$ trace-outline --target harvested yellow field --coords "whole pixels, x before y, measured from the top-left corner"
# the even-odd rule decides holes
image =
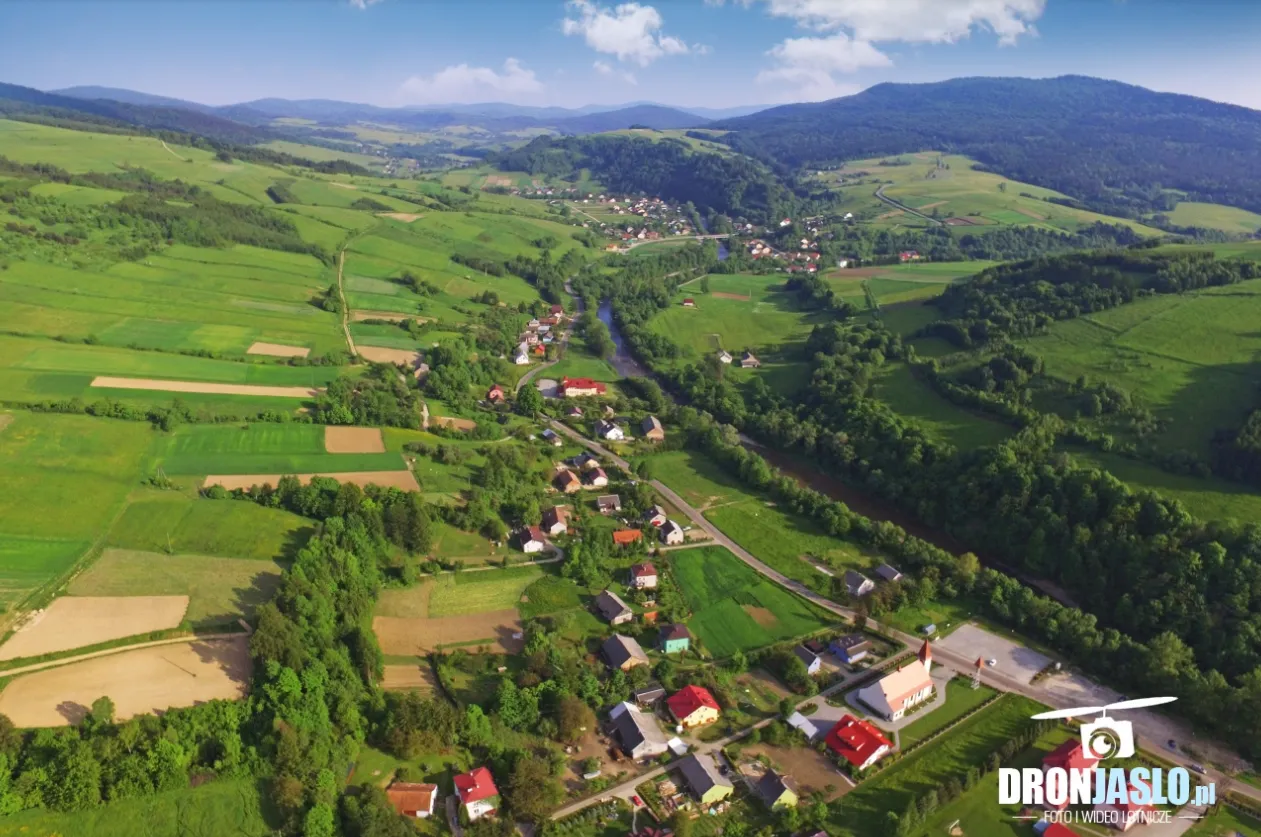
[[[379,216],[396,220],[406,223],[411,223],[423,217],[423,214],[396,212],[386,212],[384,213],[378,213]]]
[[[156,713],[218,699],[236,700],[246,696],[251,670],[247,636],[232,639],[179,643],[118,653],[15,677],[0,693],[0,712],[9,717],[17,727],[49,727],[79,724],[95,700],[106,695],[114,701],[118,721],[146,713]]]
[[[374,618],[373,627],[383,652],[392,655],[418,656],[427,654],[443,646],[482,642],[492,650],[518,654],[523,647],[522,624],[517,609],[502,610],[434,618],[404,618],[379,616]]]
[[[327,453],[385,453],[385,448],[380,428],[368,428],[337,426],[325,426],[325,448]]]
[[[360,486],[374,484],[385,487],[394,487],[406,491],[419,491],[420,487],[412,471],[367,471],[365,472],[334,472],[319,474],[300,474],[296,475],[302,484],[309,483],[314,476],[328,477],[343,483],[353,483]],[[219,485],[228,490],[248,489],[256,485],[276,485],[283,474],[255,474],[253,475],[211,475],[206,477],[202,485],[203,488]]]
[[[383,347],[358,345],[356,349],[359,355],[368,361],[380,363],[402,364],[410,368],[416,367],[420,354],[414,350],[403,350]]]
[[[468,431],[476,428],[476,422],[472,420],[447,416],[439,416],[431,419],[432,423],[462,431]]]
[[[434,692],[437,687],[436,680],[430,667],[426,664],[384,665],[381,686],[387,690],[413,690],[428,694]]]
[[[109,641],[179,627],[188,606],[189,597],[184,595],[171,596],[80,597],[64,596],[53,601],[45,610],[35,613],[0,649],[0,661],[39,656],[93,645]]]
[[[254,342],[247,350],[246,354],[279,357],[307,357],[310,352],[309,348],[262,342]]]
[[[317,388],[224,384],[205,382],[194,382],[159,379],[127,378],[104,376],[96,376],[90,384],[95,388],[104,388],[227,395],[241,395],[271,397],[302,398],[306,399],[318,397],[322,390]]]

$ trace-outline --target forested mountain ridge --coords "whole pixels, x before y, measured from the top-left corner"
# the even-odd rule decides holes
[[[880,84],[854,96],[818,103],[786,105],[741,118],[717,121],[706,127],[733,131],[721,138],[735,149],[768,162],[782,172],[837,164],[846,160],[930,149],[960,153],[974,158],[996,173],[1073,195],[1098,211],[1129,217],[1170,208],[1175,198],[1164,189],[1186,191],[1188,199],[1261,210],[1261,112],[1180,94],[1159,93],[1128,84],[1080,76],[1065,76],[1051,79],[964,78],[926,84]]]

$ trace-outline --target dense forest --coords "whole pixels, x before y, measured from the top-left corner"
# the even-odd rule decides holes
[[[795,212],[801,202],[779,179],[749,158],[696,151],[683,141],[670,139],[655,141],[645,138],[621,136],[596,136],[559,139],[543,136],[522,147],[488,156],[487,160],[501,169],[554,177],[572,177],[585,168],[605,187],[617,193],[644,193],[682,202],[690,201],[704,214],[719,213],[765,221]]]
[[[966,78],[928,84],[879,84],[857,95],[820,103],[788,105],[706,126],[735,132],[716,137],[738,150],[776,166],[782,174],[801,168],[821,168],[853,159],[931,149],[971,156],[993,172],[1075,196],[1098,211],[1125,217],[1171,209],[1173,199],[1165,189],[1181,190],[1191,200],[1219,203],[1261,211],[1261,113],[1249,109],[1087,77],[1068,76],[1051,79]]]

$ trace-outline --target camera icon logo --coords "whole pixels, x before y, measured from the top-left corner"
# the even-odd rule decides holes
[[[1099,714],[1098,718],[1092,722],[1082,724],[1080,731],[1084,757],[1096,760],[1132,757],[1136,752],[1134,731],[1131,721],[1109,717],[1108,712],[1112,710],[1137,709],[1175,702],[1176,697],[1156,697],[1121,701],[1103,706],[1066,708],[1031,716],[1036,720],[1068,719]]]

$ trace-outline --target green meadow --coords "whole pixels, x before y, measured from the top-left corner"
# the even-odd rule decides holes
[[[907,364],[890,364],[877,380],[875,388],[876,397],[888,404],[899,414],[912,420],[935,438],[948,442],[961,449],[969,449],[996,443],[1014,432],[1011,427],[953,404],[916,379]]]
[[[18,412],[0,414],[0,603],[9,607],[70,569],[107,530],[121,510],[128,494],[141,477],[153,434],[146,424],[64,415],[41,415]]]
[[[834,621],[827,614],[759,575],[722,547],[699,547],[670,553],[669,562],[674,578],[691,611],[687,624],[712,655],[721,658],[729,656],[738,650],[747,651],[778,641],[794,638],[821,630]]]
[[[327,472],[404,470],[406,465],[398,452],[372,454],[333,454],[325,452],[324,426],[301,424],[243,423],[239,424],[186,425],[158,438],[154,448],[155,466],[161,466],[167,475],[248,474],[290,474]]]
[[[265,507],[243,500],[211,500],[172,491],[140,490],[133,495],[130,502],[109,531],[105,544],[121,549],[172,554],[188,554],[266,560],[292,557],[314,532],[315,524],[311,521],[282,510]]]
[[[1181,226],[1205,227],[1238,234],[1254,234],[1261,230],[1261,214],[1234,207],[1205,203],[1180,201],[1172,212],[1165,213],[1172,223]]]
[[[222,623],[242,617],[251,618],[257,606],[269,600],[279,585],[283,564],[274,561],[108,549],[94,563],[74,578],[67,591],[70,596],[157,596],[188,595],[190,602],[184,620],[193,627]]]

